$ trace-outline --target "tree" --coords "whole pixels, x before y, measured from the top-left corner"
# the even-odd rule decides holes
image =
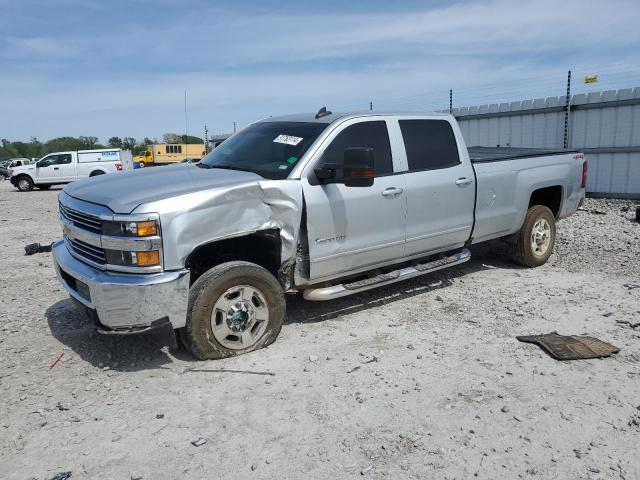
[[[109,138],[108,142],[107,142],[109,147],[116,148],[122,148],[123,144],[123,140],[119,137],[116,136]]]
[[[163,143],[171,144],[175,144],[182,143],[182,139],[180,135],[173,133],[166,133],[164,134],[163,135]]]
[[[79,135],[78,140],[84,149],[90,149],[99,148],[102,146],[98,144],[98,138],[93,136],[80,136]]]
[[[186,135],[181,135],[181,137],[182,143],[191,144],[203,144],[204,142],[205,141],[201,138],[196,136]]]
[[[135,138],[131,137],[124,137],[122,141],[122,143],[121,147],[126,150],[133,150],[136,146],[137,143]]]

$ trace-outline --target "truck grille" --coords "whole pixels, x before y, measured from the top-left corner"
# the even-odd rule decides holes
[[[106,257],[104,249],[86,243],[76,239],[65,236],[64,238],[69,249],[74,253],[82,257],[95,264],[102,265],[106,265]]]
[[[71,209],[59,203],[60,214],[68,221],[77,227],[98,234],[102,233],[102,221],[97,217]]]

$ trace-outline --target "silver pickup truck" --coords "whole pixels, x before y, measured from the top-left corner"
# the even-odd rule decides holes
[[[71,296],[86,307],[103,333],[134,333],[165,325],[172,327],[195,356],[202,359],[232,356],[269,345],[278,337],[285,315],[285,293],[302,292],[307,300],[331,300],[459,264],[470,259],[469,245],[500,238],[513,245],[514,259],[530,268],[544,264],[553,251],[557,220],[574,213],[584,199],[587,165],[581,152],[466,147],[455,118],[447,114],[334,114],[322,108],[318,113],[273,117],[254,123],[231,137],[197,164],[186,164],[167,169],[146,169],[88,179],[68,185],[59,195],[63,239],[52,245],[56,274]]]

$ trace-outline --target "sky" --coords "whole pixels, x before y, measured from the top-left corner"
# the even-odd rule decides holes
[[[12,140],[49,139],[58,136],[96,136],[105,142],[110,136],[161,137],[164,132],[185,132],[184,96],[186,90],[188,134],[202,136],[205,124],[211,133],[224,133],[270,115],[316,111],[323,105],[334,111],[367,110],[372,102],[374,110],[431,110],[448,108],[449,88],[453,90],[454,107],[558,95],[565,93],[567,70],[573,70],[574,92],[640,86],[640,3],[636,0],[421,1],[357,0],[288,1],[120,0],[0,0],[0,137]],[[583,75],[599,74],[599,84],[584,85]]]

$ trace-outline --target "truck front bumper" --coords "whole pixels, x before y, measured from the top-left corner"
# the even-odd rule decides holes
[[[151,274],[128,274],[104,271],[92,267],[78,260],[70,254],[62,239],[51,246],[55,270],[58,278],[71,297],[97,314],[100,329],[104,333],[120,333],[124,334],[148,330],[152,326],[169,321],[173,328],[185,327],[190,276],[188,270],[173,271]]]

